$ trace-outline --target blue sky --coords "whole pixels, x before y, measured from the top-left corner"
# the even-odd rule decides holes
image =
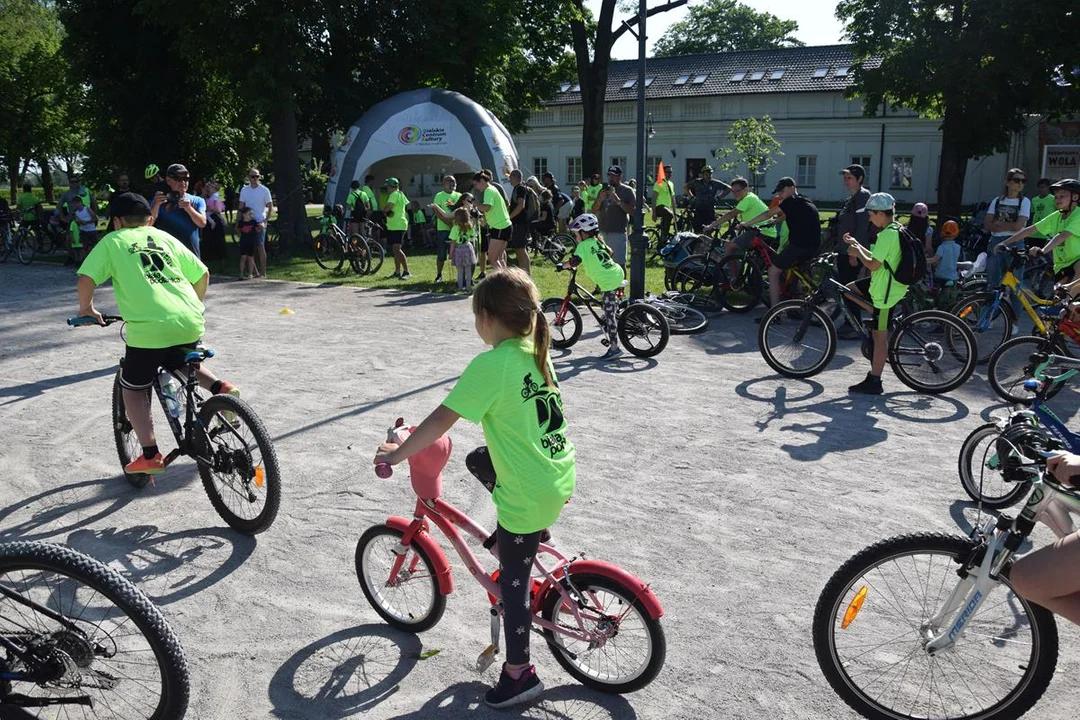
[[[825,45],[841,42],[843,27],[835,17],[836,0],[741,0],[759,11],[766,11],[783,19],[796,20],[799,24],[798,38],[808,45]],[[648,22],[649,50],[650,54],[652,41],[661,37],[670,24],[684,18],[689,10],[686,6],[652,16]],[[637,41],[627,32],[613,48],[613,57],[617,59],[637,58]],[[599,13],[600,0],[585,0],[594,13]],[[664,3],[668,0],[646,0],[649,7]],[[622,21],[624,14],[616,13],[616,22]],[[700,3],[704,0],[691,0],[691,5]]]

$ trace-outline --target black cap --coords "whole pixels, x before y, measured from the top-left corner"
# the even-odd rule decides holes
[[[190,174],[188,170],[183,164],[175,163],[169,166],[166,171],[166,176],[175,179],[181,179]]]
[[[613,165],[608,168],[607,173],[612,174],[622,175],[623,171],[621,167],[617,165]]]
[[[796,187],[796,184],[793,178],[785,176],[779,179],[776,186],[772,192],[772,194],[776,194],[788,187]]]
[[[550,172],[546,172],[542,174],[542,179],[550,179],[554,180],[554,175]]]
[[[127,192],[114,196],[111,201],[111,213],[116,217],[141,216],[149,216],[151,213],[149,204],[143,196],[132,192]]]
[[[866,174],[863,166],[859,164],[852,164],[840,171],[841,174],[845,173],[849,173],[860,180],[864,179]]]

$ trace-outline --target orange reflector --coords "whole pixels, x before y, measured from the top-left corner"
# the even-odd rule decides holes
[[[971,306],[967,306],[957,315],[961,318],[964,318],[972,312],[974,308]]]
[[[263,466],[255,466],[255,472],[254,477],[255,485],[260,488],[264,487],[265,481],[265,472]]]
[[[846,629],[855,619],[861,608],[865,600],[867,593],[867,587],[863,586],[857,593],[855,597],[849,605],[845,613],[841,626],[842,629]]]

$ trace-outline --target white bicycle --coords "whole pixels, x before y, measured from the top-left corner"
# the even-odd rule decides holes
[[[856,554],[833,575],[820,596],[813,619],[813,638],[818,664],[834,690],[853,709],[870,719],[949,718],[953,720],[1018,718],[1035,705],[1053,678],[1058,652],[1058,635],[1054,617],[1049,611],[1018,596],[1010,586],[1009,573],[1016,551],[1040,521],[1060,538],[1075,531],[1069,512],[1080,513],[1080,491],[1058,483],[1045,472],[1045,432],[1029,429],[1012,437],[1014,452],[1007,454],[1016,467],[1031,468],[1030,489],[1022,511],[1017,518],[988,516],[967,538],[936,533],[911,534],[884,540]]]

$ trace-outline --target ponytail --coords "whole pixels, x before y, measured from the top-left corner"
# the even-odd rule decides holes
[[[557,384],[551,374],[549,360],[550,330],[543,312],[538,309],[535,314],[534,343],[534,360],[547,385],[554,388]]]
[[[538,371],[549,386],[556,387],[556,382],[550,367],[549,353],[550,331],[546,319],[540,310],[539,293],[530,276],[519,268],[511,267],[489,273],[475,288],[472,300],[472,307],[475,314],[483,314],[494,318],[512,333],[520,337],[534,336],[534,357]]]

